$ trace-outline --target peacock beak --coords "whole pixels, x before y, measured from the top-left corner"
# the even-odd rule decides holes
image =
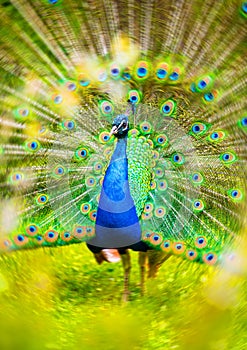
[[[110,138],[114,133],[114,135],[117,134],[118,130],[117,126],[114,125],[111,130],[110,133]]]

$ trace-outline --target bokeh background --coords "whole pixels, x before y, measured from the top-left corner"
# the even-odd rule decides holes
[[[190,263],[174,256],[168,259],[161,268],[158,277],[154,280],[147,280],[145,297],[140,297],[138,258],[137,253],[131,252],[133,265],[130,285],[131,291],[130,301],[125,304],[121,300],[123,271],[121,263],[97,265],[92,255],[83,244],[60,248],[17,252],[0,258],[0,349],[5,350],[81,349],[86,350],[102,349],[111,350],[140,349],[144,350],[159,349],[186,349],[245,350],[247,345],[247,292],[245,247],[243,242],[240,251],[243,259],[236,262],[236,269],[221,269]]]

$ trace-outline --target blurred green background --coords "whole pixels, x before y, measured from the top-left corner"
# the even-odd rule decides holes
[[[35,251],[22,251],[0,257],[0,350],[39,350],[48,349],[117,350],[188,349],[192,350],[215,349],[247,350],[247,285],[245,273],[217,269],[182,260],[174,256],[163,264],[156,279],[147,281],[145,297],[140,297],[138,258],[138,254],[131,252],[132,268],[130,285],[131,291],[130,301],[126,304],[121,303],[121,296],[123,285],[123,272],[121,263],[97,265],[93,256],[83,244],[53,249],[39,249]]]

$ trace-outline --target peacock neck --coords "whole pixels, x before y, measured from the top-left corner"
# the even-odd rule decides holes
[[[126,158],[127,140],[127,135],[126,137],[117,139],[117,143],[114,152],[111,159],[111,163],[116,160]]]

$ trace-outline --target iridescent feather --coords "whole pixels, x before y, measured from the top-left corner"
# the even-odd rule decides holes
[[[7,214],[1,224],[0,249],[3,253],[25,248],[61,246],[95,240],[95,226],[99,204],[103,205],[102,185],[112,189],[112,183],[106,175],[117,146],[111,131],[113,121],[117,116],[126,115],[129,122],[124,169],[128,186],[128,198],[133,200],[136,218],[141,230],[140,240],[150,248],[168,255],[176,255],[188,260],[212,265],[223,262],[234,250],[239,241],[246,204],[246,142],[247,138],[246,85],[246,2],[232,1],[223,2],[207,1],[183,1],[175,3],[171,1],[66,1],[29,1],[16,0],[1,3],[1,95],[0,144],[1,212]],[[122,248],[114,241],[103,244],[98,248]]]

